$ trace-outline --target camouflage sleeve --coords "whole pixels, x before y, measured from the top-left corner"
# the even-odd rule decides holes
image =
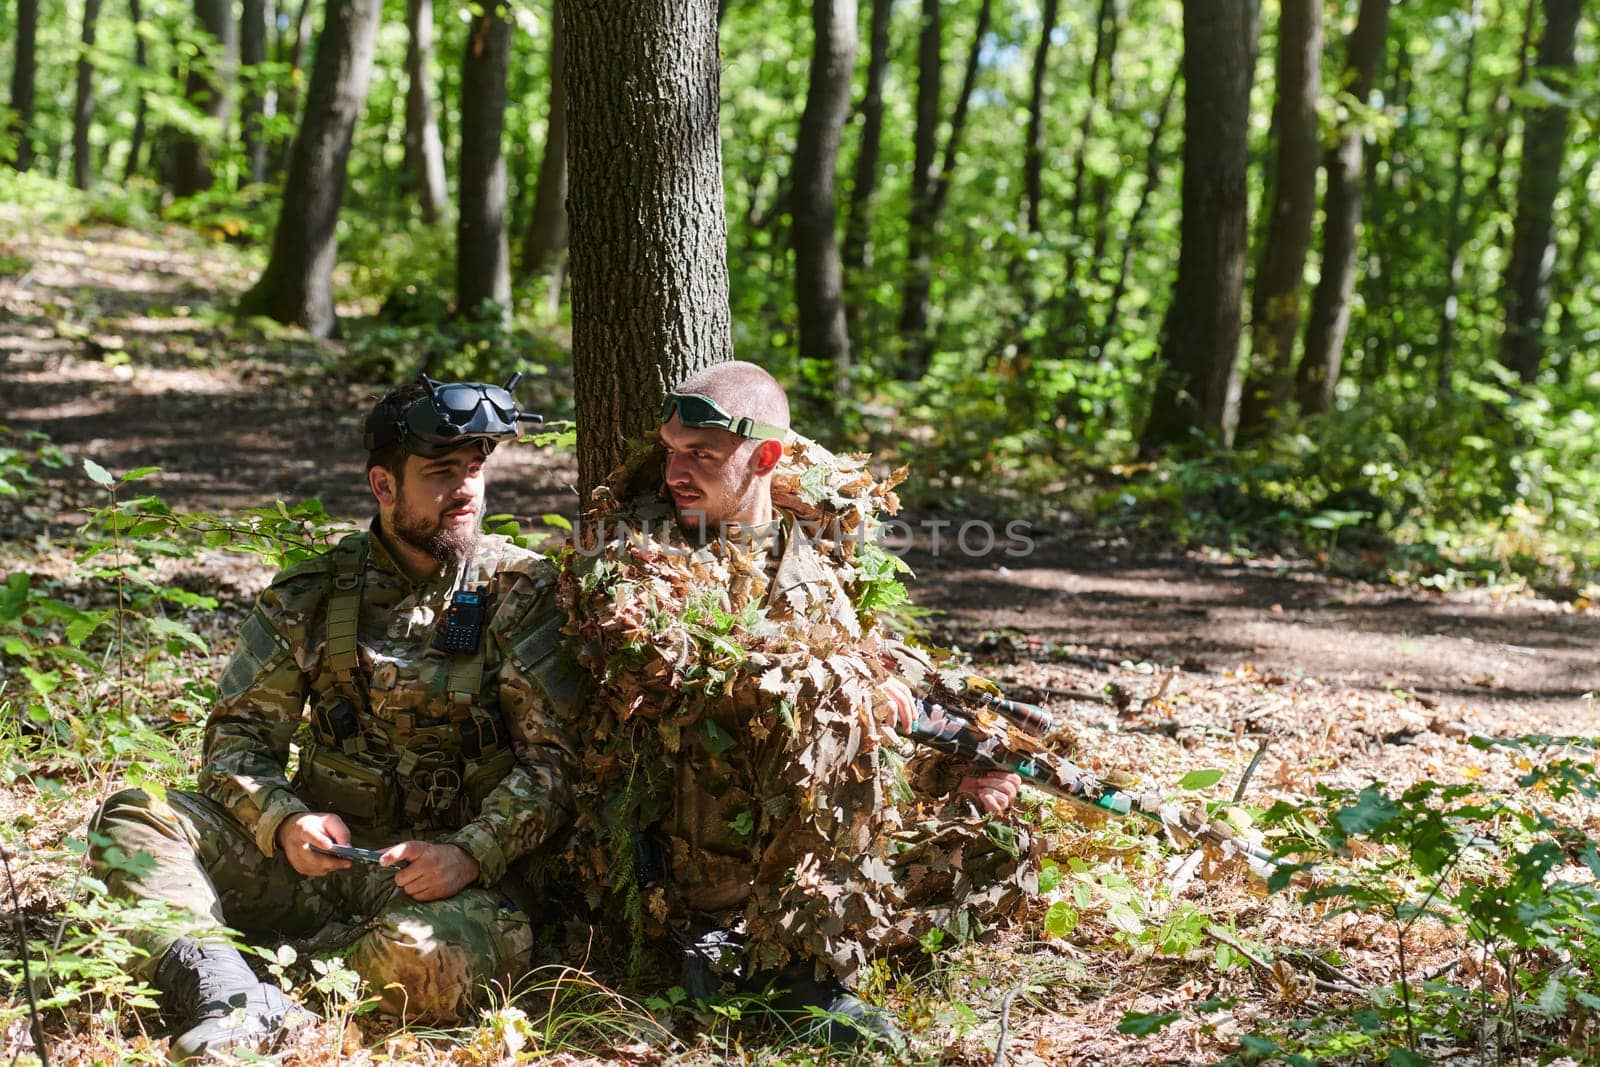
[[[494,885],[509,866],[536,849],[568,820],[571,805],[566,768],[573,748],[557,724],[555,701],[574,699],[577,669],[566,652],[549,580],[538,574],[515,576],[509,602],[491,622],[490,635],[500,649],[502,659],[498,681],[500,709],[510,733],[518,764],[487,794],[474,819],[444,839],[466,850],[479,863],[481,884]]]
[[[288,816],[309,809],[291,790],[286,770],[291,739],[301,720],[310,682],[293,655],[295,643],[304,639],[303,617],[291,610],[294,602],[314,595],[321,582],[309,577],[278,581],[263,594],[240,630],[238,644],[219,681],[217,701],[206,724],[203,765],[199,781],[201,792],[230,811],[267,856],[273,855],[277,829]]]

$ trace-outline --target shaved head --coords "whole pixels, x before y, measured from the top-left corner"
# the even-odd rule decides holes
[[[785,430],[790,427],[789,405],[784,389],[771,374],[756,364],[744,361],[728,361],[715,364],[689,377],[676,386],[675,392],[701,394],[715,401],[723,410],[736,417],[747,417]]]

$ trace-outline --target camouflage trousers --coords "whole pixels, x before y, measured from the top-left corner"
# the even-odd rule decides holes
[[[361,863],[314,879],[297,873],[280,853],[268,858],[227,810],[202,795],[170,790],[162,800],[133,788],[111,796],[93,822],[91,862],[112,891],[124,897],[165,902],[193,915],[192,936],[227,927],[270,945],[299,942],[308,951],[342,955],[380,999],[379,1009],[408,1021],[451,1024],[466,1016],[492,981],[506,988],[529,968],[533,935],[526,915],[496,890],[472,886],[445,900],[423,903],[412,900],[395,886],[392,871]],[[178,933],[147,931],[133,939],[148,954],[138,977],[148,980]]]

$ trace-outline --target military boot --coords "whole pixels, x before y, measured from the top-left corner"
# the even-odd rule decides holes
[[[866,1004],[834,978],[816,979],[812,963],[789,966],[775,973],[770,972],[762,985],[773,994],[769,1007],[795,1034],[805,1040],[825,1043],[837,1052],[862,1046],[879,1045],[898,1051],[906,1048],[906,1041],[887,1011]]]
[[[290,1028],[316,1020],[317,1016],[295,1004],[279,987],[259,981],[238,951],[229,945],[184,938],[174,943],[159,963],[153,982],[160,994],[162,1015],[174,1031],[168,1059],[178,1064],[213,1053],[224,1053],[242,1046],[256,1052],[268,1051],[282,1040]]]

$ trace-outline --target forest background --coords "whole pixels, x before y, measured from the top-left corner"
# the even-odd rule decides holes
[[[21,290],[45,263],[38,233],[112,244],[139,234],[199,274],[208,343],[186,346],[114,325],[123,310],[86,298],[38,308],[30,324],[75,341],[106,367],[257,360],[283,383],[385,384],[417,372],[488,379],[530,370],[547,416],[577,418],[577,483],[587,489],[654,413],[663,379],[730,353],[761,362],[791,386],[811,436],[911,466],[910,504],[1254,558],[1299,553],[1340,574],[1404,586],[1534,588],[1580,611],[1594,595],[1599,315],[1594,228],[1600,188],[1600,74],[1593,14],[1578,0],[1179,2],[1163,0],[642,3],[607,22],[605,5],[283,0],[17,0],[0,6],[0,69],[10,72],[0,196],[8,205],[0,279]],[[119,618],[45,580],[7,584],[14,707],[50,711],[50,697],[126,639]],[[12,434],[0,470],[10,496],[38,495],[66,455],[38,438]],[[273,563],[304,547],[283,532],[194,515],[160,520],[204,541],[244,540]],[[160,508],[115,494],[142,472],[114,471],[85,537],[126,535]],[[1495,994],[1537,1002],[1571,960],[1504,967]],[[1378,1049],[1418,1049],[1409,1000],[1402,1011],[1351,1031]],[[607,161],[592,131],[610,128],[647,167]],[[638,121],[637,101],[658,91],[675,121]],[[82,663],[50,658],[49,634],[94,650]],[[308,538],[326,517],[298,506],[279,517]],[[1444,891],[1439,867],[1423,857],[1424,913]],[[125,592],[124,545],[95,579]],[[1332,819],[1339,834],[1388,825]]]

